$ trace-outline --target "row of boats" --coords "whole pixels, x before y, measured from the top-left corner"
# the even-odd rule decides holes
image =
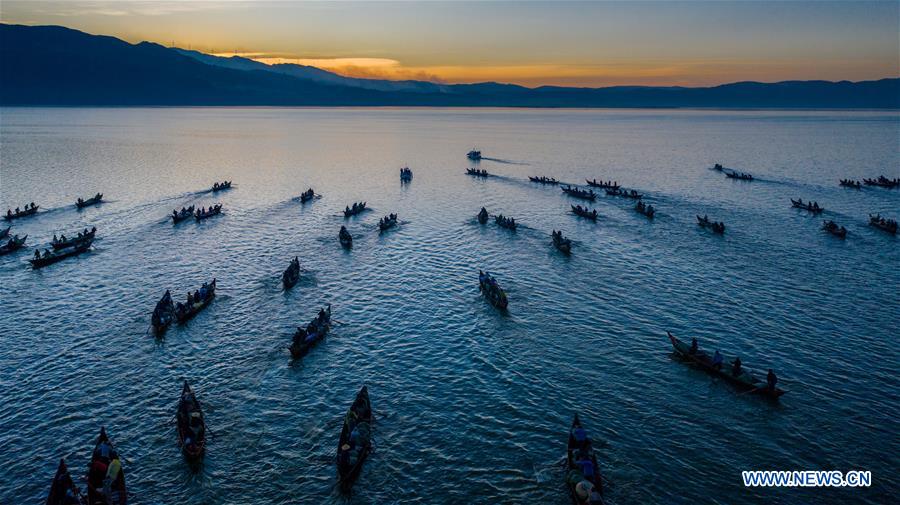
[[[172,323],[183,324],[195,316],[210,304],[215,297],[217,281],[214,277],[210,283],[203,283],[200,288],[188,293],[184,302],[174,302],[170,291],[166,290],[163,296],[157,303],[151,315],[151,328],[154,335],[158,337],[163,336]]]
[[[895,178],[891,179],[884,176],[883,174],[874,179],[863,178],[862,184],[858,180],[846,179],[840,179],[840,186],[853,188],[857,189],[861,189],[863,185],[886,188],[891,189],[900,187],[900,178]]]
[[[7,213],[4,215],[4,219],[8,221],[33,215],[37,213],[40,207],[33,202],[31,202],[22,208],[8,209]],[[98,192],[98,193],[88,199],[78,198],[75,203],[75,207],[80,209],[98,204],[102,202],[103,194]]]

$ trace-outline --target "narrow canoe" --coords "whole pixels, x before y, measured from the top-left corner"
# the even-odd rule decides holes
[[[602,478],[593,446],[590,437],[586,437],[585,441],[579,442],[575,436],[575,430],[579,428],[583,429],[580,419],[576,412],[570,428],[567,446],[567,470],[566,483],[570,491],[573,505],[603,505],[602,495],[603,491]],[[576,457],[579,452],[588,453],[593,467],[593,476],[589,478],[585,477],[582,469],[577,463]],[[593,497],[589,494],[587,500],[580,500],[578,494],[578,484],[584,480],[589,481],[597,492]]]
[[[358,476],[364,462],[371,450],[372,442],[371,424],[373,419],[371,406],[367,387],[363,386],[357,394],[353,403],[345,416],[337,448],[337,464],[340,483],[343,490],[347,491]],[[351,440],[354,430],[356,434],[356,440]]]
[[[206,428],[205,421],[200,403],[196,398],[187,381],[184,381],[183,387],[176,415],[178,439],[185,457],[189,462],[196,463],[204,457],[206,441]]]
[[[104,489],[104,480],[106,476],[108,466],[114,461],[121,462],[112,443],[107,436],[105,428],[101,428],[91,459],[91,464],[88,470],[87,490],[88,498],[88,505],[127,505],[127,490],[125,480],[124,467],[119,471],[117,476],[110,486],[110,496],[106,495]],[[100,446],[104,443],[109,446],[109,455],[104,455]]]
[[[766,384],[757,379],[744,367],[740,375],[736,376],[725,370],[733,360],[723,359],[724,366],[720,369],[713,366],[711,356],[701,350],[694,354],[690,354],[690,345],[681,341],[668,332],[667,333],[675,351],[679,356],[696,365],[712,375],[725,380],[745,391],[771,398],[776,399],[786,392],[776,387],[774,391],[770,391]]]
[[[61,250],[60,252],[54,253],[47,257],[42,256],[38,259],[29,259],[33,269],[38,269],[60,261],[69,257],[78,255],[85,252],[90,249],[93,239],[81,242],[75,246],[70,248]]]

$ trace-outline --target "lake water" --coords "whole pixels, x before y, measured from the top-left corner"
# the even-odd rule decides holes
[[[124,457],[132,504],[342,503],[333,460],[343,416],[360,386],[367,383],[376,412],[375,449],[356,483],[350,503],[570,504],[562,470],[568,426],[577,411],[595,439],[610,504],[888,503],[898,492],[898,403],[900,250],[897,238],[867,225],[868,212],[900,217],[900,190],[840,188],[837,179],[900,175],[900,119],[896,112],[225,108],[7,109],[0,110],[0,207],[37,202],[46,212],[13,222],[13,233],[28,234],[29,249],[1,257],[0,421],[0,503],[39,503],[46,495],[59,458],[65,456],[73,473],[83,473],[98,429],[104,424]],[[741,355],[745,366],[762,372],[774,366],[787,393],[778,404],[746,394],[672,358],[666,330],[686,339],[696,335],[702,347]],[[634,212],[631,200],[600,196],[596,225],[574,217],[560,188],[529,183],[527,175],[548,175],[574,184],[597,176],[640,190],[659,212],[653,222]],[[872,470],[870,489],[750,489],[742,486],[741,469]],[[189,379],[204,406],[211,433],[205,464],[197,474],[188,470],[176,442],[174,414],[182,380]],[[166,288],[180,298],[216,276],[220,294],[208,309],[159,340],[148,334],[150,312]],[[36,271],[28,267],[33,247],[91,225],[99,229],[93,252]],[[285,348],[295,327],[308,321],[329,302],[339,323],[326,341],[294,363]],[[510,295],[509,311],[501,314],[478,294],[478,269],[492,270]],[[166,217],[176,206],[224,204],[222,217],[174,226]],[[473,219],[480,207],[517,218],[521,228],[515,233]],[[466,175],[466,152],[475,145],[491,158],[479,164],[495,176],[480,180]],[[283,292],[279,275],[296,254],[306,271],[294,290]],[[791,208],[789,198],[815,199],[828,210],[819,218]],[[754,182],[733,181],[708,168],[715,162],[754,174]],[[575,240],[571,257],[563,256],[549,244],[553,228]],[[697,226],[696,213],[726,222],[725,236],[715,236]],[[379,235],[376,220],[393,211],[401,218],[399,229]],[[345,221],[339,210],[362,199],[374,210]],[[821,231],[822,219],[833,219],[850,231],[845,241]],[[72,203],[100,191],[108,202],[77,212]],[[336,233],[345,222],[356,239],[352,251],[341,250]],[[311,185],[322,197],[303,206],[294,198]],[[236,188],[213,195],[204,188],[231,178]],[[401,185],[397,170],[407,164],[415,171],[411,184]]]

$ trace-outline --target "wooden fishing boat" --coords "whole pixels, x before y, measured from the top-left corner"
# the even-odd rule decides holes
[[[204,220],[221,214],[222,204],[215,204],[211,210],[205,210],[201,209],[196,211],[194,215],[196,221]]]
[[[95,196],[85,200],[80,199],[75,203],[76,207],[80,209],[100,203],[102,200],[103,194],[98,192]]]
[[[71,238],[64,240],[59,239],[51,242],[51,244],[54,250],[59,250],[72,247],[82,242],[95,239],[96,227],[94,227],[86,233],[81,233]]]
[[[182,221],[190,218],[194,216],[195,206],[191,205],[190,207],[185,208],[184,207],[182,211],[174,210],[171,216],[173,220],[173,224],[176,224]]]
[[[822,229],[828,232],[833,235],[843,239],[846,238],[847,232],[846,228],[842,226],[838,226],[835,222],[830,220],[823,221]]]
[[[713,170],[720,171],[720,172],[725,170],[725,167],[722,165],[718,163],[716,163],[712,168]]]
[[[537,183],[547,185],[556,185],[560,182],[554,178],[550,177],[538,176],[540,177],[533,176],[529,176],[529,181]]]
[[[199,301],[194,300],[190,305],[179,303],[175,305],[175,313],[176,319],[181,325],[196,315],[211,303],[215,296],[216,283],[216,279],[214,278],[211,283],[207,285],[206,297]]]
[[[87,490],[87,505],[127,505],[127,492],[124,469],[114,446],[108,437],[105,428],[101,428],[91,459],[91,464],[88,469]],[[110,465],[111,466],[120,468],[106,490],[105,482]]]
[[[171,324],[176,320],[175,307],[168,289],[157,303],[151,316],[151,327],[155,335],[159,337],[163,335]]]
[[[292,288],[299,280],[300,276],[300,266],[298,257],[295,257],[282,275],[282,281],[285,290]]]
[[[586,182],[589,186],[604,189],[618,189],[620,186],[615,182],[606,182],[602,181],[598,182],[596,179],[591,180],[585,179]]]
[[[358,202],[360,203],[355,203],[351,206],[346,207],[343,212],[346,219],[352,216],[360,213],[366,210],[367,202]]]
[[[508,229],[512,231],[517,231],[517,224],[514,218],[506,217],[501,214],[495,217],[495,223],[500,227]]]
[[[587,200],[594,201],[596,198],[596,194],[591,190],[583,190],[573,186],[564,186],[560,189],[568,195],[572,197]]]
[[[850,179],[841,179],[839,183],[841,187],[848,187],[857,189],[861,189],[862,185],[859,181],[855,181]]]
[[[405,167],[400,169],[400,180],[403,182],[410,182],[413,176],[412,170],[407,167]]]
[[[719,234],[723,234],[725,230],[725,226],[724,223],[710,220],[705,216],[701,217],[702,216],[697,215],[698,225],[704,228],[709,228],[715,233]]]
[[[363,386],[357,394],[353,403],[345,416],[337,448],[337,465],[339,478],[342,490],[347,491],[358,476],[364,462],[371,450],[372,444],[372,426],[373,416],[367,387]]]
[[[21,249],[24,245],[28,235],[21,237],[15,236],[11,238],[5,243],[0,246],[0,255],[8,254]]]
[[[597,210],[590,210],[586,207],[582,207],[579,205],[571,205],[572,212],[579,216],[593,221],[597,221],[598,215]]]
[[[232,188],[232,181],[224,181],[221,183],[216,182],[211,189],[212,192],[217,192],[219,191],[228,190]]]
[[[186,459],[191,463],[197,463],[201,461],[205,453],[206,439],[206,427],[201,405],[185,379],[176,414],[176,421],[179,444]]]
[[[880,214],[869,214],[870,219],[869,224],[875,227],[892,234],[897,234],[898,228],[898,224],[896,220],[890,219],[886,219],[880,216]]]
[[[578,440],[575,433],[584,430],[577,412],[572,421],[569,433],[567,447],[567,466],[566,483],[571,495],[573,505],[603,505],[602,495],[603,491],[602,478],[595,451],[593,447],[592,441],[585,431],[583,440]],[[590,460],[591,475],[585,475],[582,466],[579,461]],[[587,481],[590,485],[585,485],[583,481]]]
[[[396,214],[390,214],[386,216],[379,221],[379,228],[382,232],[387,230],[398,225],[398,218]]]
[[[353,239],[351,234],[347,230],[343,225],[339,233],[339,240],[343,248],[349,249],[352,248],[353,243]]]
[[[93,240],[82,241],[73,247],[60,250],[60,252],[52,253],[48,256],[43,255],[39,258],[34,258],[29,260],[33,269],[38,269],[49,265],[70,257],[78,255],[89,250],[92,244]]]
[[[489,272],[480,272],[479,275],[480,290],[489,301],[495,306],[501,309],[506,309],[508,306],[508,298],[504,290],[499,285],[494,277]]]
[[[490,174],[485,170],[481,169],[469,168],[467,168],[467,174],[470,175],[478,177],[489,177]]]
[[[69,473],[66,465],[64,459],[60,459],[59,465],[51,485],[50,491],[45,505],[85,505],[85,499]]]
[[[481,160],[482,156],[481,151],[473,149],[467,153],[467,158],[471,160]]]
[[[797,200],[791,199],[792,205],[795,208],[799,208],[811,212],[815,214],[820,213],[824,211],[824,207],[819,207],[816,202],[810,203],[811,202],[803,203],[801,199]]]
[[[28,207],[24,210],[16,212],[9,211],[4,217],[7,221],[11,221],[11,220],[29,216],[36,214],[40,206],[37,205],[30,207]]]
[[[3,239],[10,235],[11,226],[8,226],[6,229],[0,230],[0,239]]]
[[[667,332],[676,354],[714,376],[725,380],[745,391],[774,399],[781,396],[786,392],[777,387],[773,390],[768,389],[767,384],[755,378],[750,371],[742,367],[742,371],[737,375],[732,375],[729,364],[734,360],[724,359],[722,369],[714,367],[711,357],[705,351],[699,350],[695,354],[690,353],[690,344],[682,342],[671,334]]]
[[[725,173],[726,177],[732,179],[746,181],[752,181],[754,177],[750,174],[741,172],[730,171]]]
[[[314,190],[310,187],[309,189],[300,195],[300,199],[301,203],[305,203],[313,199],[315,196]]]
[[[646,204],[642,201],[639,200],[635,206],[635,210],[639,213],[645,216],[650,219],[653,219],[656,211],[652,205]]]
[[[301,358],[307,354],[311,348],[324,339],[330,331],[331,311],[331,305],[329,304],[304,328],[300,328],[294,333],[291,344],[288,348],[293,358],[297,359]]]
[[[477,215],[477,219],[480,224],[486,224],[488,220],[489,216],[488,211],[483,206]]]
[[[571,240],[562,236],[562,231],[558,232],[558,233],[554,230],[551,235],[553,244],[557,249],[565,254],[570,254],[572,244]]]
[[[863,181],[866,185],[873,186],[881,187],[891,189],[900,186],[900,178],[890,179],[882,175],[875,179],[868,179],[864,178]]]

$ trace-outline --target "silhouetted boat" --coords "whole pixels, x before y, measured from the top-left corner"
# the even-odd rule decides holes
[[[596,179],[590,180],[585,179],[587,184],[592,187],[595,187],[603,189],[617,189],[620,187],[617,182],[609,181],[602,181],[598,182]]]
[[[201,292],[198,300],[192,297],[190,304],[178,302],[175,306],[175,317],[179,323],[184,323],[192,318],[210,304],[215,297],[216,281],[215,277],[210,284],[206,285],[205,297]]]
[[[298,257],[295,257],[283,273],[282,278],[283,285],[286,290],[291,288],[299,281],[300,275],[300,266]]]
[[[173,220],[173,224],[176,224],[182,221],[190,218],[194,216],[195,208],[196,206],[192,205],[186,208],[183,207],[182,210],[174,210],[171,216]]]
[[[67,258],[78,255],[85,252],[90,249],[93,241],[91,238],[91,240],[83,241],[72,247],[60,250],[60,251],[46,255],[42,255],[38,258],[29,259],[33,269],[39,269]]]
[[[494,277],[488,272],[479,271],[479,276],[480,290],[484,295],[492,304],[501,309],[506,309],[508,305],[508,298],[504,290],[499,285]]]
[[[556,185],[560,182],[554,178],[541,176],[537,177],[533,176],[529,176],[529,181],[547,185]]]
[[[593,221],[597,221],[598,215],[596,209],[591,210],[586,207],[582,207],[579,205],[571,205],[572,212],[579,216]]]
[[[297,329],[292,338],[292,343],[288,348],[293,358],[298,359],[307,354],[309,350],[326,337],[330,330],[331,306],[329,303],[305,328],[302,327]]]
[[[481,160],[482,156],[481,151],[473,149],[467,153],[467,158],[471,160]]]
[[[57,471],[52,482],[46,505],[86,505],[86,501],[69,473],[66,465],[64,459],[60,459]]]
[[[344,217],[347,218],[360,213],[366,210],[367,202],[354,202],[351,206],[347,206],[343,211]]]
[[[404,182],[406,182],[411,181],[411,180],[413,176],[412,170],[407,167],[405,167],[400,169],[400,180]]]
[[[175,307],[168,289],[157,303],[151,316],[151,327],[154,333],[157,337],[162,336],[171,324],[176,320]]]
[[[725,226],[723,222],[712,221],[706,216],[700,217],[702,216],[697,215],[698,225],[704,228],[709,228],[715,233],[719,234],[723,234],[725,230]]]
[[[572,186],[569,185],[561,187],[561,188],[566,194],[575,198],[583,199],[593,201],[596,199],[596,194],[591,190],[585,190]]]
[[[224,181],[221,183],[215,182],[212,187],[211,190],[212,192],[216,192],[224,190],[228,190],[232,188],[232,181]]]
[[[797,200],[791,199],[792,205],[795,208],[806,210],[815,214],[823,212],[825,208],[818,206],[818,202],[808,202],[804,203],[801,198]]]
[[[98,192],[95,196],[90,198],[86,200],[78,199],[75,204],[78,209],[94,205],[100,203],[102,200],[103,194]]]
[[[900,187],[900,178],[889,179],[882,175],[875,179],[868,179],[864,178],[863,181],[866,185],[881,187],[890,189],[893,188]]]
[[[841,187],[848,187],[857,189],[861,189],[862,185],[859,181],[855,181],[850,179],[841,179],[839,183]]]
[[[204,220],[221,214],[222,204],[217,204],[208,209],[204,209],[202,208],[196,211],[194,215],[196,221]]]
[[[478,177],[489,177],[490,174],[485,170],[481,169],[467,168],[467,174],[470,175]]]
[[[727,361],[723,359],[723,367],[717,367],[713,364],[712,359],[705,351],[699,350],[692,354],[690,350],[690,345],[680,341],[669,332],[667,333],[676,353],[681,357],[695,364],[710,374],[725,380],[744,390],[776,399],[786,392],[776,387],[773,391],[769,389],[768,385],[755,378],[748,370],[742,367],[740,373],[735,376],[731,370],[725,370]]]
[[[22,249],[28,236],[28,234],[20,238],[16,235],[9,239],[6,243],[0,245],[0,255],[4,255]]]
[[[551,235],[553,244],[558,250],[568,255],[571,251],[571,240],[562,236],[562,232],[554,230]]]
[[[4,217],[7,221],[11,221],[11,220],[29,216],[36,214],[40,206],[31,204],[33,205],[30,207],[26,206],[25,210],[21,210],[13,211],[10,209]]]
[[[387,230],[398,225],[398,216],[395,214],[390,214],[386,216],[379,221],[379,228],[382,232]]]
[[[835,222],[830,220],[826,220],[823,224],[823,229],[831,234],[843,239],[847,234],[846,228],[842,226],[838,226]]]
[[[896,220],[883,218],[880,214],[869,214],[870,219],[869,224],[875,227],[892,234],[897,234],[898,228],[898,224]]]
[[[85,233],[79,232],[74,237],[63,240],[62,237],[58,239],[51,241],[51,244],[54,250],[59,250],[74,246],[82,242],[95,239],[96,227],[93,228]]]
[[[206,427],[201,405],[185,379],[176,414],[176,420],[179,444],[186,459],[192,463],[197,463],[204,457],[206,442]]]
[[[300,199],[301,203],[305,203],[311,200],[315,197],[315,193],[313,189],[309,188],[308,190],[304,192],[300,195]]]
[[[352,236],[343,225],[339,232],[339,240],[342,246],[348,249],[352,247],[353,241]]]
[[[751,174],[747,173],[731,171],[725,173],[726,177],[733,179],[745,181],[752,181],[753,177]]]
[[[371,450],[372,444],[372,429],[371,425],[373,420],[371,405],[367,387],[363,386],[357,394],[353,403],[345,416],[337,448],[337,465],[341,488],[346,492],[358,476],[364,462]]]
[[[654,219],[656,209],[650,204],[646,204],[642,201],[639,200],[635,206],[635,210],[639,213],[645,216],[650,219]]]
[[[488,220],[489,216],[488,212],[485,207],[482,207],[478,214],[477,213],[477,218],[480,224],[485,224]]]

